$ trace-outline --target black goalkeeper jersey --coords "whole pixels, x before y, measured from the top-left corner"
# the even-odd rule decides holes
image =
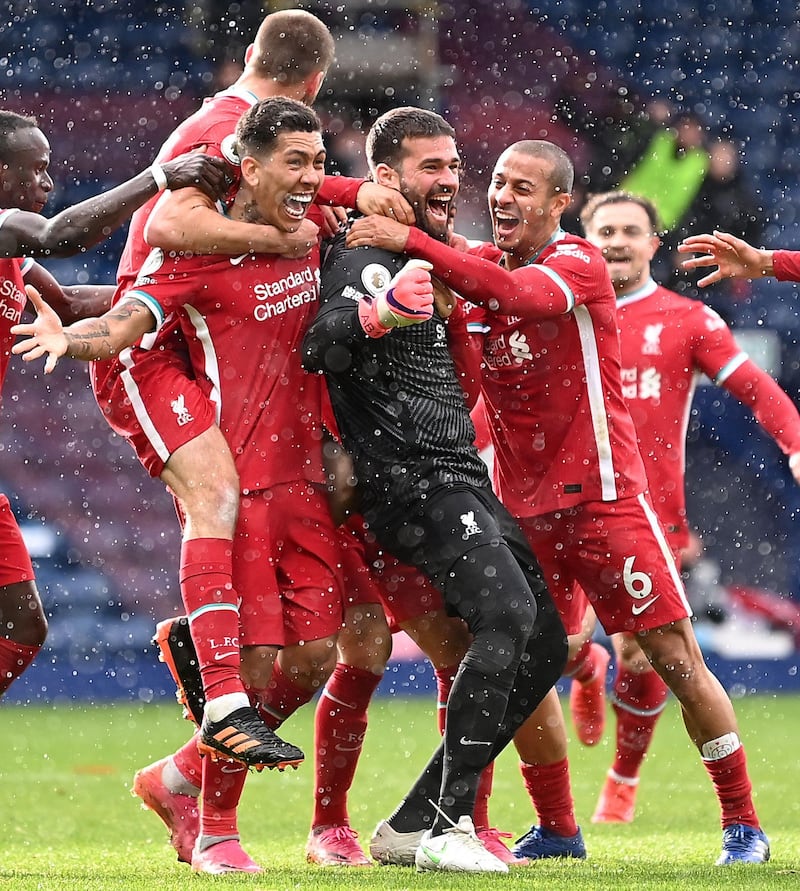
[[[320,308],[304,339],[304,363],[307,370],[326,373],[334,412],[344,446],[354,461],[362,510],[385,515],[416,503],[441,485],[491,486],[487,470],[474,445],[475,432],[448,348],[445,322],[436,311],[430,321],[392,330],[379,339],[368,338],[357,317],[357,301],[379,295],[409,257],[370,247],[347,249],[343,231],[327,247],[323,254]]]

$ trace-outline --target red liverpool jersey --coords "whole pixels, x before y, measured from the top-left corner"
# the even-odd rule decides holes
[[[129,295],[145,302],[160,323],[173,313],[178,317],[197,381],[216,406],[218,423],[231,448],[239,475],[242,491],[252,491],[299,479],[322,482],[321,436],[324,384],[322,377],[304,372],[301,362],[301,343],[310,316],[317,310],[319,291],[319,258],[317,250],[302,260],[263,255],[164,259],[162,251],[153,251]]]
[[[15,340],[10,331],[11,327],[19,323],[27,303],[27,296],[25,292],[23,277],[33,263],[30,258],[0,258],[0,387],[1,389],[6,375],[11,353],[11,348]],[[0,227],[11,214],[15,213],[17,209],[2,209],[0,213]]]
[[[622,357],[623,394],[634,421],[647,474],[652,501],[675,549],[688,545],[684,482],[687,432],[693,395],[701,374],[729,390],[752,408],[759,420],[788,453],[800,447],[800,422],[789,398],[751,362],[737,344],[731,331],[719,315],[701,302],[675,294],[650,280],[645,286],[619,300],[617,304]]]
[[[480,330],[484,337],[482,386],[495,446],[495,483],[499,497],[516,517],[535,516],[589,501],[611,501],[639,494],[646,489],[646,478],[632,421],[622,395],[615,297],[601,253],[584,239],[562,233],[528,265],[511,276],[525,290],[526,298],[519,300],[517,316],[475,309],[467,327],[473,332]],[[500,259],[496,249],[486,246],[475,250],[487,258]],[[487,278],[485,295],[491,297],[493,287]]]

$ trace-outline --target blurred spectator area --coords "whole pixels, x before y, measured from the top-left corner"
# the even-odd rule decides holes
[[[318,103],[328,130],[334,169],[361,175],[364,132],[379,113],[398,104],[416,104],[441,110],[455,126],[465,165],[458,229],[472,237],[488,236],[484,193],[495,157],[508,143],[521,138],[548,138],[565,148],[577,162],[576,203],[588,188],[614,186],[666,113],[690,112],[702,121],[709,137],[726,137],[741,145],[741,171],[752,187],[765,244],[800,248],[800,136],[798,132],[796,47],[800,37],[795,4],[770,0],[725,0],[703,5],[667,0],[653,8],[632,0],[591,6],[577,0],[507,0],[504,4],[378,0],[249,4],[214,2],[135,4],[129,0],[59,3],[5,2],[0,20],[0,105],[37,116],[51,141],[56,185],[47,214],[121,181],[146,166],[172,126],[238,72],[243,53],[265,9],[296,5],[318,13],[337,34],[337,58]],[[67,529],[82,559],[114,575],[122,602],[157,616],[178,609],[176,574],[179,540],[172,504],[160,484],[147,478],[125,443],[111,434],[92,400],[84,367],[63,360],[51,377],[15,359],[3,394],[0,473],[36,514]],[[800,598],[800,544],[797,533],[797,493],[780,455],[735,401],[711,387],[701,389],[692,417],[689,453],[690,512],[710,552],[723,568],[724,582],[755,584]],[[796,285],[757,281],[725,314],[759,352],[762,339],[783,387],[800,399],[800,356]],[[79,257],[46,264],[64,282],[112,280],[125,233],[117,233],[108,243]]]

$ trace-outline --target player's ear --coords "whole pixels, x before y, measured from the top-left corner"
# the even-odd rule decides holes
[[[254,158],[247,155],[241,158],[240,163],[241,175],[246,184],[252,188],[258,187],[260,179],[261,167],[260,163]]]
[[[306,79],[304,100],[305,104],[311,105],[317,97],[322,86],[325,76],[324,72],[319,71],[311,75]]]
[[[376,167],[374,173],[374,179],[376,183],[396,189],[399,189],[400,181],[399,175],[392,167],[385,163],[379,163]]]

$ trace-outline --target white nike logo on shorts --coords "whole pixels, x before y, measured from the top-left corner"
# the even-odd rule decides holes
[[[467,739],[466,737],[462,736],[460,740],[461,744],[466,746],[471,745],[483,745],[490,746],[493,744],[489,741],[479,741]]]
[[[239,655],[237,650],[232,652],[220,653],[219,652],[214,654],[214,661],[220,661],[223,659]]]
[[[660,596],[660,594],[654,597],[645,603],[641,604],[637,603],[631,606],[631,611],[634,616],[638,616],[641,614],[658,600]]]

